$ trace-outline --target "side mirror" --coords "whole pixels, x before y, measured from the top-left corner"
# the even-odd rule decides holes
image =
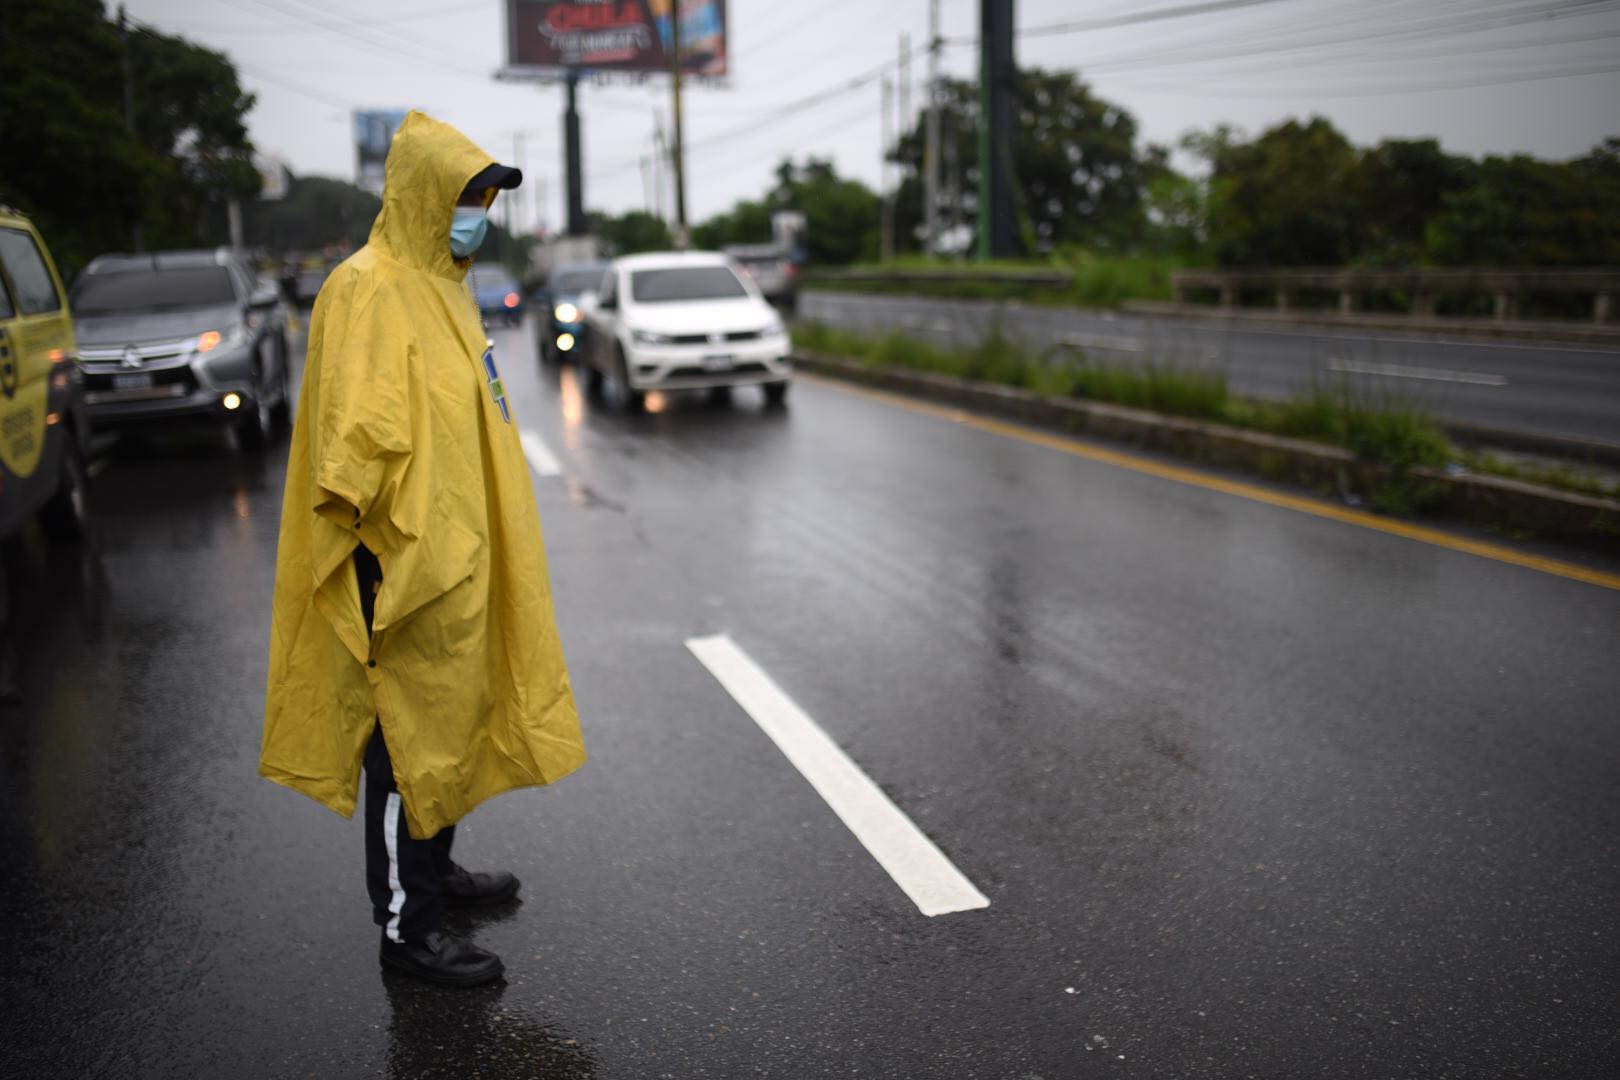
[[[260,281],[256,286],[249,300],[249,306],[256,309],[269,307],[274,305],[280,300],[280,294],[274,284]]]
[[[595,309],[599,311],[614,311],[617,307],[616,297],[608,297],[606,298],[598,299],[595,304]]]

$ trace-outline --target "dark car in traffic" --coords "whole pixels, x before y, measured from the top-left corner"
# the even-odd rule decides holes
[[[609,263],[598,261],[561,265],[551,272],[546,285],[536,297],[544,313],[539,320],[539,349],[543,361],[556,362],[566,355],[582,355],[586,325],[583,309],[588,296],[593,296],[599,288]]]
[[[244,448],[265,447],[290,418],[289,357],[284,313],[274,282],[261,281],[245,259],[224,250],[105,255],[94,259],[76,281],[71,296],[90,417],[98,428],[184,419],[211,420],[233,429]]]
[[[525,313],[525,297],[521,286],[509,272],[498,265],[474,265],[469,272],[468,279],[482,316],[487,324],[497,321],[508,324],[521,323]]]

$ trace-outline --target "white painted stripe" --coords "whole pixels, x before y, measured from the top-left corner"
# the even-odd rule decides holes
[[[400,919],[405,897],[399,876],[398,849],[398,832],[400,825],[401,798],[397,792],[390,792],[387,796],[384,821],[385,843],[389,863],[388,878],[391,894],[389,909],[392,915],[386,927],[386,933],[389,939],[396,942],[402,941],[399,930]]]
[[[1327,365],[1328,370],[1336,372],[1482,385],[1496,387],[1506,386],[1508,381],[1505,377],[1498,375],[1384,363],[1363,363],[1345,361],[1331,357]]]
[[[1138,353],[1146,351],[1146,347],[1139,339],[1109,338],[1087,335],[1068,334],[1060,337],[1060,343],[1086,348],[1093,348],[1111,351]]]
[[[537,432],[530,430],[522,430],[520,439],[525,455],[536,474],[541,477],[560,476],[562,471],[559,462]]]
[[[687,647],[764,731],[925,915],[932,916],[987,907],[989,902],[879,788],[773,680],[725,634],[686,641]]]

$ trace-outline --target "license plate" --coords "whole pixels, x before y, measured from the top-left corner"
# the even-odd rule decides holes
[[[703,358],[703,366],[706,371],[715,372],[730,371],[734,364],[734,358],[729,355],[716,355]]]
[[[135,373],[131,374],[113,374],[113,389],[120,391],[138,390],[151,388],[154,384],[153,376],[149,373]]]

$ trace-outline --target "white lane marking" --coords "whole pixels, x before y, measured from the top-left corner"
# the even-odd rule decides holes
[[[1141,341],[1136,339],[1107,338],[1083,335],[1070,334],[1062,336],[1059,340],[1063,343],[1084,348],[1095,348],[1122,352],[1139,353],[1145,351],[1145,347]]]
[[[687,647],[770,738],[927,917],[988,907],[990,903],[849,757],[833,741],[727,634],[687,640]]]
[[[531,430],[522,430],[520,440],[526,457],[535,473],[541,477],[551,477],[561,475],[562,470],[558,460],[538,434]]]
[[[1509,383],[1505,377],[1497,375],[1384,363],[1359,363],[1330,358],[1326,369],[1336,372],[1461,383],[1498,387],[1505,387]]]

